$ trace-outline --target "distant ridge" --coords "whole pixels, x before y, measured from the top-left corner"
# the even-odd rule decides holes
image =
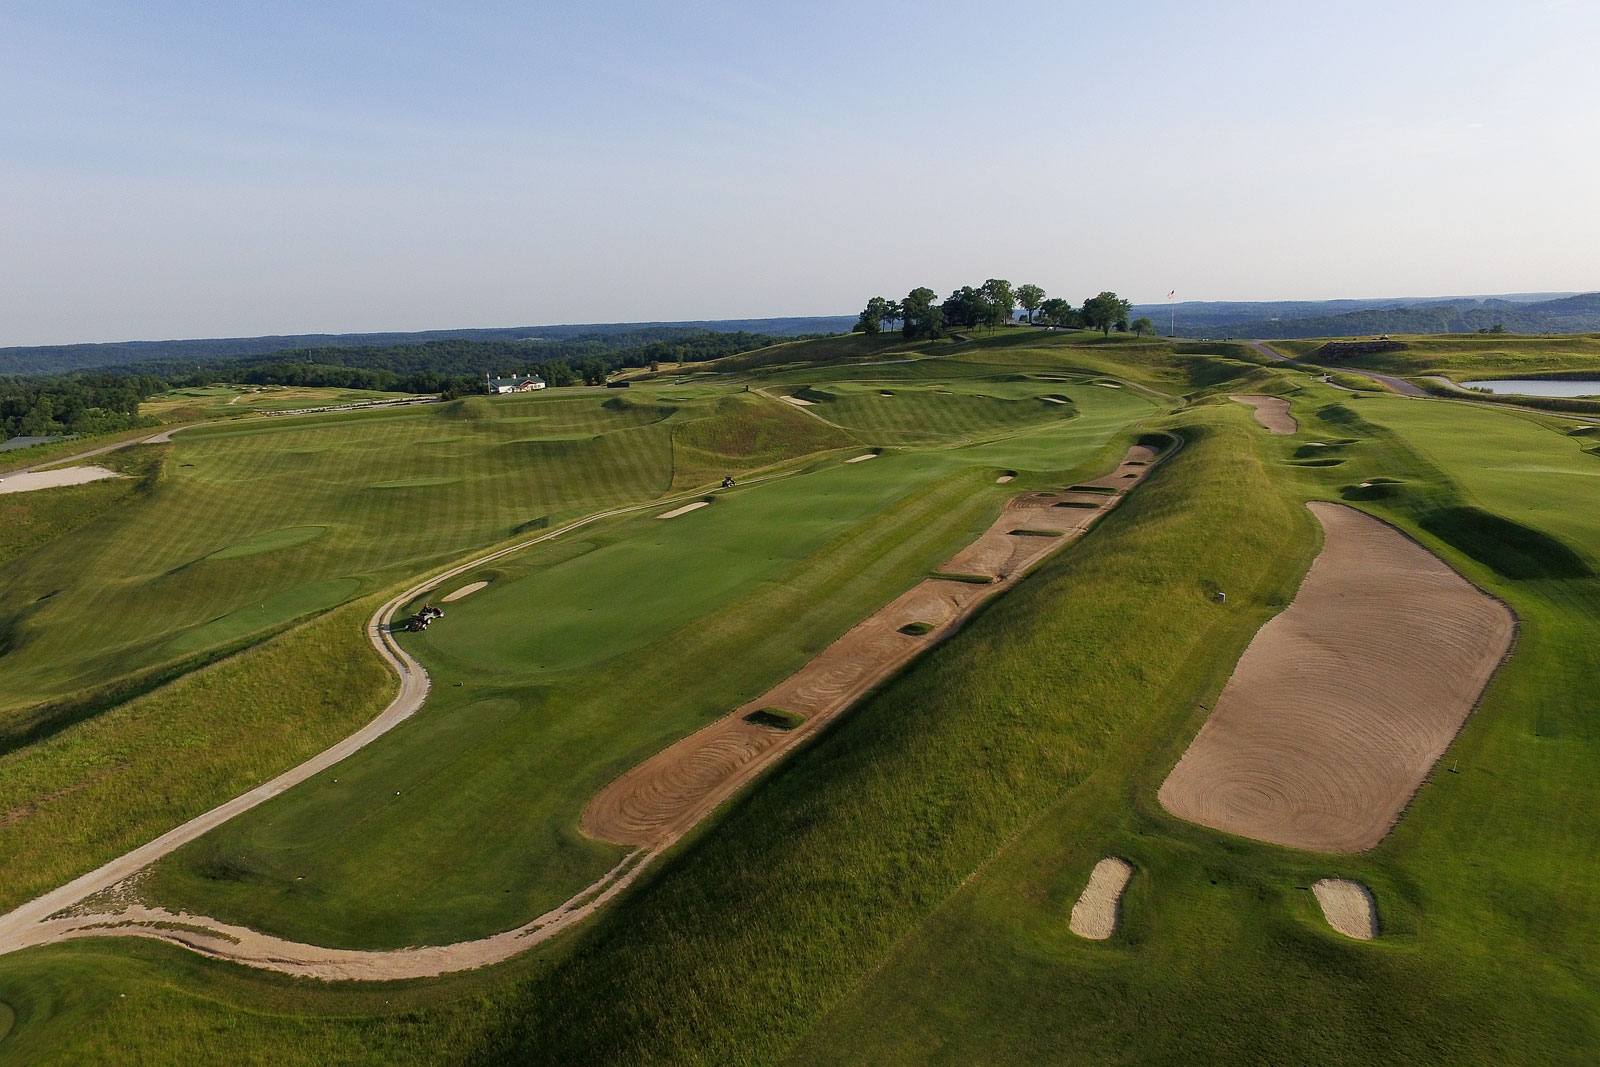
[[[1500,325],[1512,333],[1576,333],[1600,331],[1600,292],[1573,294],[1514,294],[1497,296],[1277,302],[1194,302],[1135,305],[1132,316],[1150,318],[1163,333],[1174,326],[1177,336],[1224,336],[1282,339],[1392,333],[1432,334],[1476,331]]]
[[[664,322],[572,324],[402,332],[284,335],[249,337],[117,342],[0,348],[0,374],[50,374],[160,360],[209,360],[314,348],[407,345],[449,340],[503,341],[583,339],[648,330],[676,328],[734,333],[743,331],[778,336],[848,331],[857,319],[851,315]]]

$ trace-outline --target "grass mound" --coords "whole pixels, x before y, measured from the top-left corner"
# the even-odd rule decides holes
[[[907,624],[899,628],[899,632],[911,636],[923,636],[930,632],[935,628],[935,624],[924,621],[915,621]]]
[[[307,525],[282,528],[262,533],[214,552],[205,558],[215,561],[239,558],[298,546],[320,537],[328,531],[328,527],[321,525]]]
[[[1307,467],[1332,467],[1341,465],[1346,461],[1342,458],[1326,458],[1322,459],[1292,461],[1292,465]]]
[[[997,579],[993,576],[979,574],[952,572],[933,572],[930,577],[936,579],[955,581],[970,584],[993,584]]]
[[[750,713],[744,717],[745,721],[753,724],[787,731],[797,728],[806,721],[805,716],[790,710],[774,707],[766,707]]]
[[[1012,529],[1008,532],[1012,536],[1037,537],[1053,538],[1062,536],[1062,531],[1039,528],[1025,528]]]
[[[1418,523],[1423,529],[1504,577],[1515,580],[1588,578],[1593,572],[1583,558],[1557,538],[1533,528],[1471,506],[1460,505],[1436,508],[1419,518]]]

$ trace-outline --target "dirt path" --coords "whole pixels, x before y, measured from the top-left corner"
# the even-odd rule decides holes
[[[292,975],[326,979],[390,980],[425,977],[486,966],[526,950],[590,916],[633,882],[658,856],[736,790],[895,669],[957,626],[978,602],[995,595],[1035,563],[1088,527],[1087,509],[1062,508],[1060,517],[1046,513],[1045,494],[1030,494],[1008,505],[998,522],[980,538],[1011,537],[1020,517],[1033,526],[1054,525],[1060,537],[1019,537],[1033,546],[1007,556],[992,585],[929,579],[862,623],[762,700],[813,711],[801,728],[786,732],[745,722],[742,715],[764,703],[753,702],[641,764],[598,794],[583,815],[585,831],[636,847],[611,871],[544,915],[512,930],[473,941],[388,951],[336,949],[290,941],[207,917],[138,904],[134,875],[172,851],[346,758],[417,712],[430,688],[428,674],[392,637],[388,628],[396,611],[414,597],[480,566],[605,518],[662,506],[663,500],[609,510],[470,560],[412,585],[382,605],[368,621],[368,638],[401,680],[399,693],[376,719],[324,752],[146,844],[0,917],[0,954],[91,936],[136,936],[162,940],[212,957]],[[1148,448],[1134,447],[1113,472],[1094,482],[1118,491],[1097,497],[1096,515],[1110,509],[1153,468],[1158,457]],[[898,633],[902,620],[935,624],[920,638]],[[791,474],[786,471],[746,481],[746,485]],[[1061,492],[1061,499],[1091,495]]]
[[[1455,737],[1512,644],[1516,619],[1505,605],[1473,586],[1432,553],[1394,528],[1354,508],[1325,502],[1308,504],[1325,530],[1325,543],[1288,608],[1262,626],[1240,660],[1205,724],[1158,792],[1162,806],[1176,816],[1232,834],[1314,851],[1353,852],[1371,848],[1387,835],[1434,764]]]

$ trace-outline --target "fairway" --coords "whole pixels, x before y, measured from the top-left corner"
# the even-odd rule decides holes
[[[1589,721],[1600,593],[1595,441],[1556,419],[1463,403],[1344,393],[1302,370],[1136,342],[1024,344],[1002,336],[874,365],[775,363],[756,378],[466,401],[428,408],[219,423],[129,455],[129,478],[60,490],[62,504],[29,508],[41,543],[4,563],[25,572],[72,540],[135,528],[170,491],[257,497],[250,520],[216,521],[158,570],[175,602],[153,612],[150,643],[127,643],[122,672],[249,649],[169,684],[173,711],[121,758],[122,704],[10,753],[3,805],[30,813],[0,831],[0,869],[60,871],[32,895],[155,835],[118,844],[117,823],[159,819],[119,786],[168,774],[149,746],[202,723],[196,683],[271,676],[286,695],[319,691],[294,671],[306,649],[404,589],[397,624],[428,603],[445,610],[423,630],[390,635],[428,671],[426,702],[368,745],[164,856],[79,921],[178,942],[161,946],[102,936],[0,956],[0,1000],[17,1010],[13,1037],[87,1055],[118,1040],[98,999],[126,988],[183,1034],[235,1017],[249,1046],[308,1063],[335,1047],[353,1058],[424,1063],[463,1034],[465,1061],[863,1063],[1190,1062],[1200,1046],[1217,1062],[1578,1062],[1600,1030],[1600,894],[1583,874],[1594,850],[1600,736]],[[235,782],[250,750],[257,782],[330,742],[306,737],[274,758],[232,739],[204,757]],[[360,673],[352,635],[319,660],[381,703],[393,686]],[[178,945],[300,975],[368,981],[323,989],[207,960]],[[192,780],[167,819],[226,799]],[[49,634],[26,629],[6,657],[27,668]],[[343,737],[373,713],[327,707],[319,716]],[[261,582],[247,599],[217,578],[221,567]],[[138,1048],[169,1051],[180,1038],[145,1030]],[[1269,728],[1240,719],[1244,690]]]

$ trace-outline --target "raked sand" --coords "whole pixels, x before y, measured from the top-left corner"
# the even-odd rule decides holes
[[[1084,890],[1071,912],[1069,927],[1074,934],[1090,940],[1107,940],[1115,931],[1119,915],[1121,897],[1133,874],[1133,866],[1121,858],[1107,857],[1097,863]]]
[[[98,466],[82,466],[0,476],[0,494],[24,492],[43,489],[83,484],[108,478],[125,477],[117,472]]]

